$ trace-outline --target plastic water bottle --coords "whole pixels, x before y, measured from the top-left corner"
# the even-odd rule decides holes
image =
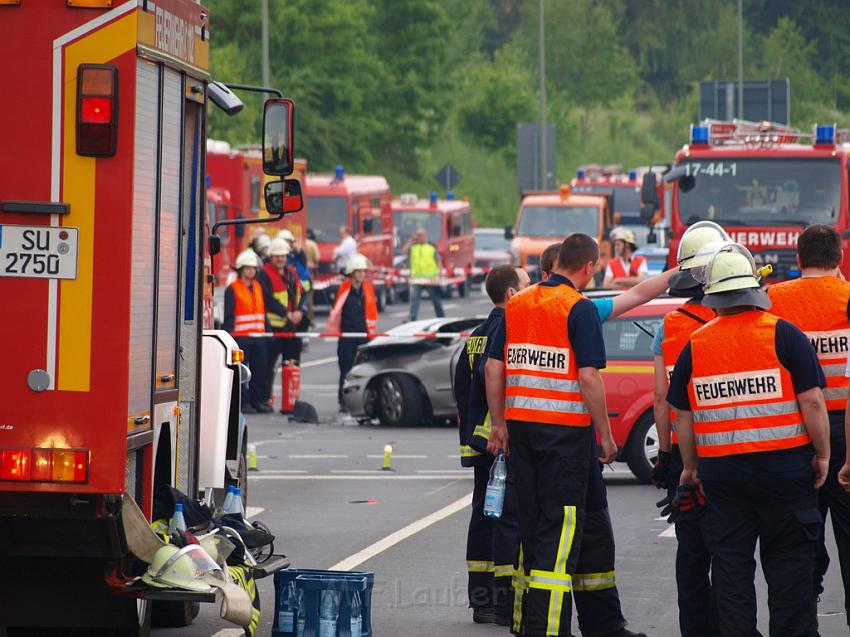
[[[503,451],[500,449],[496,458],[491,468],[490,475],[485,496],[484,508],[483,512],[486,517],[495,518],[501,517],[503,506],[506,486],[507,468]]]
[[[295,582],[291,580],[288,585],[283,588],[280,595],[278,615],[277,630],[286,633],[291,633],[295,631],[295,616],[297,612],[297,604]]]
[[[235,490],[235,485],[228,485],[226,495],[218,514],[222,515],[225,514],[232,505],[233,499],[233,494]]]
[[[169,536],[177,532],[186,532],[187,528],[183,512],[183,503],[176,503],[175,506],[174,511],[169,523],[168,530]]]
[[[337,592],[329,590],[321,591],[320,615],[319,620],[319,637],[336,637],[336,633],[339,603],[339,598]]]
[[[306,607],[303,590],[298,590],[297,595],[297,632],[296,630],[297,637],[303,637],[304,635],[306,619]]]
[[[351,637],[361,637],[362,629],[362,620],[360,596],[358,591],[356,591],[352,594],[351,603],[351,623],[350,621],[351,629]]]
[[[238,515],[244,518],[244,511],[241,493],[241,489],[235,486],[232,500],[229,507],[224,510],[226,514]]]

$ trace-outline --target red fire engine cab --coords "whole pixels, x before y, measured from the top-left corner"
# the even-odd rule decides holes
[[[783,280],[800,276],[796,260],[796,243],[801,232],[808,224],[819,223],[835,226],[846,245],[842,271],[850,276],[850,252],[845,234],[850,226],[848,203],[848,134],[832,125],[815,127],[812,134],[803,134],[799,130],[771,122],[724,121],[706,120],[691,127],[691,141],[677,153],[672,169],[663,176],[664,182],[671,184],[670,219],[672,234],[668,264],[674,266],[679,239],[688,226],[700,220],[713,220],[725,228],[733,240],[748,247],[759,264],[771,264],[775,270],[772,280]],[[644,192],[649,194],[657,188],[654,174],[648,173],[644,180]]]
[[[400,273],[405,279],[409,272],[409,263],[404,250],[416,231],[424,228],[429,242],[434,245],[440,258],[441,268],[440,285],[449,291],[455,288],[460,296],[467,296],[469,288],[469,281],[473,274],[475,245],[474,230],[475,220],[468,201],[451,198],[440,200],[435,193],[431,193],[428,199],[419,199],[416,194],[404,194],[392,202],[397,265],[401,266]]]
[[[334,174],[307,174],[307,189],[309,200],[309,228],[314,234],[320,253],[320,260],[314,280],[315,302],[323,301],[332,304],[343,277],[334,257],[334,250],[341,242],[340,227],[350,227],[357,242],[358,252],[366,256],[372,266],[369,275],[376,289],[380,308],[389,300],[388,294],[393,283],[393,224],[390,187],[384,176],[346,175],[342,167],[337,167]]]
[[[17,152],[0,155],[0,294],[7,302],[0,316],[0,330],[9,336],[0,378],[5,400],[0,401],[0,570],[0,627],[14,627],[15,634],[45,635],[45,628],[72,629],[79,634],[142,635],[150,630],[151,598],[184,606],[186,592],[127,587],[143,565],[133,557],[128,511],[139,511],[149,523],[155,489],[170,485],[195,498],[208,488],[221,489],[229,479],[230,462],[243,458],[247,434],[239,417],[240,351],[227,333],[210,329],[211,282],[206,236],[210,224],[204,186],[207,105],[213,103],[234,115],[243,105],[230,90],[209,78],[210,12],[192,0],[54,2],[22,0],[0,6],[0,81],[16,93],[1,106],[0,138]],[[291,163],[292,102],[282,99],[266,101],[265,121],[270,173],[284,176]]]

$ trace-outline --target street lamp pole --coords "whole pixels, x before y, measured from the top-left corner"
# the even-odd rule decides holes
[[[270,86],[269,49],[269,7],[268,0],[261,0],[262,22],[262,86]]]
[[[742,8],[743,0],[738,0],[738,88],[738,118],[744,119],[743,103],[744,105],[744,94],[743,51],[743,12]]]
[[[546,190],[548,181],[547,177],[546,130],[546,93],[545,70],[545,32],[544,9],[544,0],[539,0],[539,57],[540,91],[540,127],[539,131],[540,139],[539,147],[540,151],[539,172],[539,182],[541,190]]]

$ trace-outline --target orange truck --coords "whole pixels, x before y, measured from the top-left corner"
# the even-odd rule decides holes
[[[535,280],[539,278],[540,255],[549,245],[562,240],[571,233],[580,232],[595,238],[600,246],[600,273],[604,273],[607,261],[611,254],[611,244],[607,237],[612,225],[611,196],[604,194],[581,194],[573,192],[569,185],[563,184],[557,192],[524,192],[517,215],[516,224],[505,226],[505,239],[512,241],[509,251],[513,263],[525,268]]]
[[[189,601],[214,601],[214,596],[134,585],[133,576],[145,570],[134,535],[127,532],[132,520],[150,523],[154,491],[168,485],[193,497],[247,478],[244,452],[248,434],[240,415],[241,353],[228,333],[209,329],[211,284],[206,233],[211,226],[204,188],[207,109],[212,103],[233,115],[242,107],[241,99],[209,77],[210,13],[191,0],[54,2],[25,0],[1,5],[0,80],[16,94],[0,104],[0,138],[17,152],[0,154],[0,295],[9,300],[0,316],[0,329],[9,336],[0,378],[5,400],[0,401],[0,568],[8,575],[0,580],[0,629],[13,626],[16,634],[102,634],[136,636],[148,634],[154,602],[186,620]],[[265,114],[271,171],[280,176],[290,173],[293,105],[290,100],[267,100]]]

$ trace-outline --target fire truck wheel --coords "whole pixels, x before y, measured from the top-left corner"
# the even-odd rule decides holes
[[[422,419],[422,415],[425,411],[425,401],[417,382],[411,377],[401,374],[389,374],[381,379],[379,386],[378,416],[381,424],[385,426],[412,426],[418,424]]]
[[[652,410],[649,410],[639,418],[632,430],[624,452],[625,458],[630,469],[640,481],[647,484],[651,482],[651,471],[658,456],[659,446],[659,440],[656,426]]]
[[[379,287],[376,291],[376,299],[377,309],[379,312],[383,312],[386,304],[385,295],[386,287]]]
[[[182,627],[189,626],[197,616],[199,612],[200,606],[198,602],[158,602],[153,603],[152,616],[152,625],[157,628],[176,627]]]

